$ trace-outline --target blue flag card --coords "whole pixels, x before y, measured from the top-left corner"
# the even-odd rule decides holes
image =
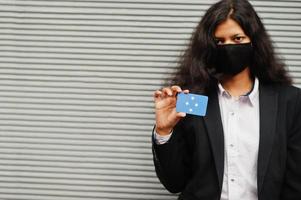
[[[183,112],[189,114],[200,116],[205,116],[206,114],[207,107],[208,101],[208,97],[203,95],[191,94],[192,93],[187,94],[183,93],[179,93],[177,97],[176,107],[176,111],[179,112]]]

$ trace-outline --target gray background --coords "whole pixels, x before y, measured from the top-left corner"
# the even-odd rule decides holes
[[[153,91],[161,87],[162,80],[175,66],[175,62],[183,49],[194,28],[208,6],[216,1],[199,0],[56,0],[0,0],[0,199],[63,200],[124,199],[132,200],[148,199],[167,200],[177,198],[165,191],[156,178],[152,161],[150,137],[154,121],[152,96]],[[252,0],[253,4],[261,17],[274,41],[277,48],[286,62],[297,86],[301,88],[301,1],[284,1]]]

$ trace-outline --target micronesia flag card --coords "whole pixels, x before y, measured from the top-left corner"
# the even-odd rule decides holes
[[[207,107],[208,101],[208,97],[203,95],[199,95],[188,93],[190,94],[180,93],[179,93],[177,97],[176,107],[176,111],[179,112],[183,112],[189,114],[200,116],[205,116],[206,114]]]

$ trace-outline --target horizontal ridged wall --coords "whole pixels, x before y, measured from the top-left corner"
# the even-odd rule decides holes
[[[64,200],[121,199],[133,200],[176,199],[176,195],[171,195],[165,191],[155,175],[152,161],[150,137],[154,120],[152,96],[153,91],[161,87],[163,78],[174,68],[177,57],[185,47],[193,29],[209,5],[216,1],[196,0],[181,1],[177,0],[89,0],[0,0],[0,199]],[[251,1],[262,18],[274,41],[278,51],[285,60],[297,86],[301,87],[301,1],[261,1]]]

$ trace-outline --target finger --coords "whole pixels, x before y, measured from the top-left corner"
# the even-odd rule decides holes
[[[182,89],[178,86],[175,85],[171,87],[171,91],[172,90],[174,96],[178,93],[182,92]]]
[[[186,113],[182,112],[178,112],[176,115],[177,117],[182,118],[186,116]]]
[[[155,97],[153,98],[157,98],[161,97],[162,93],[162,91],[158,90],[155,91],[153,96]]]
[[[153,95],[155,103],[156,102],[157,102],[162,99],[162,95],[163,95],[162,91],[158,90],[156,91],[155,91]]]
[[[167,87],[162,89],[163,94],[167,95],[168,96],[172,96],[173,94],[171,89]]]
[[[188,91],[187,89],[182,91],[186,94],[190,93],[189,92],[189,90]]]

